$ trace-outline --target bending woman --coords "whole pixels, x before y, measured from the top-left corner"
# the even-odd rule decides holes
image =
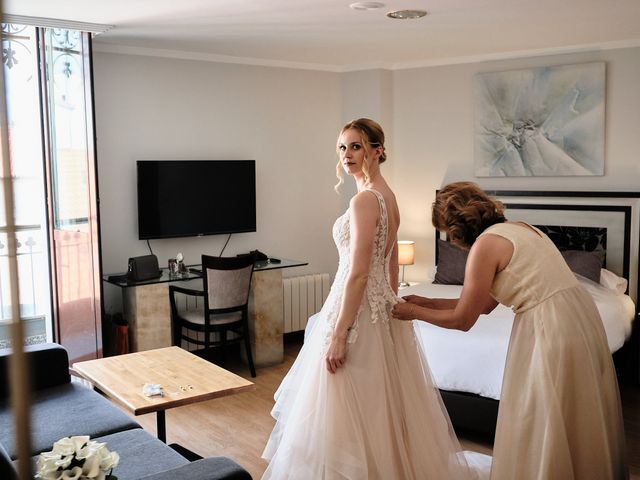
[[[592,298],[581,286],[550,239],[539,230],[525,223],[506,221],[501,204],[493,200],[475,184],[467,182],[449,184],[437,194],[432,211],[433,226],[446,233],[452,243],[470,249],[465,271],[464,287],[459,299],[430,299],[411,295],[393,307],[393,316],[402,320],[418,319],[445,328],[469,330],[481,314],[491,312],[499,302],[512,307],[516,314],[510,341],[499,408],[491,480],[574,479],[615,480],[628,478],[624,449],[624,436],[619,394],[613,363],[601,319]]]

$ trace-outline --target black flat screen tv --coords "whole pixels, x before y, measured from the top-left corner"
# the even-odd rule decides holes
[[[256,232],[255,160],[235,160],[167,161],[139,160],[137,164],[138,217],[139,239],[154,239],[248,232]]]

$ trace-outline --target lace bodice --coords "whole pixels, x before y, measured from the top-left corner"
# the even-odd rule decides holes
[[[371,323],[383,322],[388,328],[390,310],[397,298],[389,283],[389,263],[392,250],[385,256],[385,252],[387,244],[389,223],[387,210],[384,198],[379,192],[372,190],[367,190],[375,195],[379,203],[380,213],[374,241],[374,249],[371,261],[366,289],[354,323],[349,331],[348,342],[352,343],[356,341],[358,332],[360,315],[367,301],[371,311]],[[349,272],[350,250],[350,208],[335,221],[333,228],[333,237],[339,253],[339,263],[334,282],[322,312],[327,320],[327,334],[329,338],[333,331],[338,316],[347,277]]]

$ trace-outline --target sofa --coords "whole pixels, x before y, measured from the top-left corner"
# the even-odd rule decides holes
[[[134,420],[99,393],[79,382],[72,382],[69,372],[69,362],[66,350],[60,345],[51,343],[25,347],[30,376],[31,398],[31,450],[34,467],[39,453],[51,450],[54,442],[66,436],[75,435],[88,435],[94,440],[106,443],[110,451],[116,451],[120,456],[120,463],[112,472],[120,480],[162,480],[179,479],[202,480],[251,480],[249,473],[232,460],[225,457],[202,458],[178,446],[172,448],[147,432]],[[11,350],[0,350],[0,479],[15,479],[17,475],[14,461],[17,455],[16,451],[14,422],[10,400],[8,365]]]

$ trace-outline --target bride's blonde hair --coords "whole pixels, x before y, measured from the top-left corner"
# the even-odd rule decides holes
[[[359,118],[348,123],[341,129],[338,136],[336,148],[339,156],[339,142],[340,138],[344,132],[350,129],[354,129],[359,131],[361,135],[362,144],[365,151],[363,170],[366,178],[370,180],[370,159],[371,147],[380,147],[382,151],[379,157],[379,164],[386,162],[385,137],[384,132],[381,126],[376,122],[367,118]],[[333,187],[338,193],[340,187],[344,182],[342,171],[342,165],[339,158],[336,167],[336,175],[338,179],[338,183]]]

